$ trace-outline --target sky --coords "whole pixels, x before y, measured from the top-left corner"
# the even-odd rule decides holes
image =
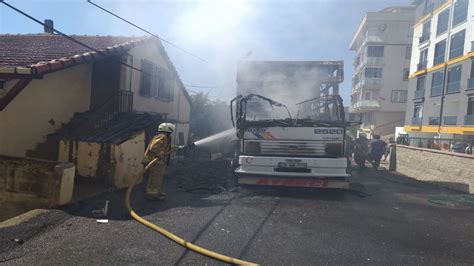
[[[344,81],[339,88],[346,106],[350,101],[351,78],[353,72],[352,61],[356,52],[348,50],[351,39],[366,12],[375,11],[392,6],[409,5],[413,0],[314,0],[310,1],[282,0],[239,0],[204,0],[200,1],[166,0],[93,0],[93,2],[133,22],[184,49],[206,60],[205,62],[164,43],[166,50],[188,90],[208,92],[211,97],[227,101],[235,95],[237,61],[241,59],[256,60],[343,60],[345,65],[344,70]],[[91,5],[85,0],[4,0],[8,3],[41,20],[48,19],[54,20],[55,28],[68,34],[142,36],[146,34]],[[42,33],[43,27],[10,9],[0,3],[0,34]]]

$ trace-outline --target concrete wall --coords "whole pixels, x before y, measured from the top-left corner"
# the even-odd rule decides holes
[[[468,155],[437,151],[428,149],[411,147],[400,145],[397,146],[397,171],[400,173],[421,181],[427,181],[434,182],[438,185],[465,192],[474,193],[474,156]]]
[[[60,163],[49,161],[27,159],[14,157],[0,156],[0,202],[13,202],[17,203],[32,202],[44,207],[60,205],[68,203],[72,198],[75,170],[74,164],[70,163]]]
[[[127,187],[130,183],[133,178],[142,171],[143,167],[141,163],[142,162],[145,149],[145,134],[146,133],[142,132],[134,137],[120,144],[111,146],[112,152],[112,157],[115,163],[115,166],[113,182],[112,184],[117,187]],[[140,177],[139,182],[142,182],[142,177]]]
[[[118,187],[124,187],[128,186],[130,182],[143,168],[141,163],[145,149],[145,134],[143,131],[138,134],[123,142],[118,144],[108,144],[102,143],[61,140],[59,150],[59,161],[68,162],[75,162],[77,166],[77,175],[84,177],[104,179],[108,184]]]
[[[24,89],[3,111],[0,111],[0,154],[14,156],[25,156],[26,151],[34,148],[36,144],[44,141],[47,135],[54,132],[70,120],[75,112],[82,112],[88,110],[90,101],[91,81],[91,64],[84,64],[46,75],[42,80],[34,80],[28,85]],[[15,81],[9,81],[7,86],[13,86]]]

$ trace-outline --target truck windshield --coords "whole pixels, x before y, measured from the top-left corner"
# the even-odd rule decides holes
[[[260,121],[283,120],[291,120],[291,117],[285,105],[280,104],[276,104],[265,99],[257,97],[253,97],[246,102],[246,121]]]
[[[297,122],[322,122],[327,123],[344,122],[344,118],[340,108],[342,108],[341,103],[337,97],[331,95],[329,96],[321,97],[305,101],[298,104],[299,107],[296,119]]]

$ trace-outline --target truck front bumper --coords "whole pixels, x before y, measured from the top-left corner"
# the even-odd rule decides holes
[[[234,172],[239,176],[252,176],[283,177],[315,178],[319,179],[348,177],[347,170],[347,158],[306,158],[284,157],[254,156],[243,156],[239,156],[239,166]],[[302,171],[295,170],[295,172],[289,171],[279,171],[278,167],[279,163],[283,163],[289,160],[293,160],[297,159],[301,163],[308,166]]]

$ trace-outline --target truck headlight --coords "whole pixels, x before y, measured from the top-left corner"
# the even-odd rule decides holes
[[[337,157],[342,155],[342,143],[327,143],[325,149],[326,155],[331,156]]]
[[[261,150],[260,143],[258,142],[252,141],[248,141],[250,142],[245,142],[244,147],[244,153],[251,154],[257,154],[261,152]]]

